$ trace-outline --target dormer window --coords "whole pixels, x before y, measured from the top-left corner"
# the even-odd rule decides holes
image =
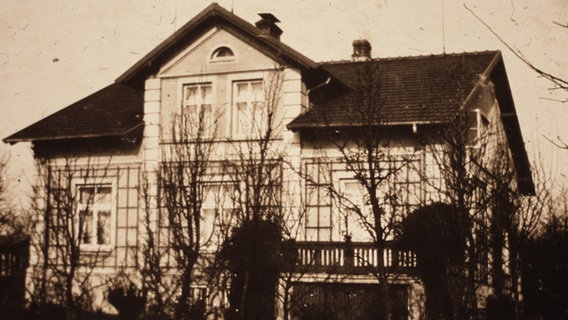
[[[213,62],[219,62],[232,61],[235,59],[235,55],[233,51],[233,50],[226,46],[222,46],[217,48],[216,48],[213,52],[210,57],[210,61]]]

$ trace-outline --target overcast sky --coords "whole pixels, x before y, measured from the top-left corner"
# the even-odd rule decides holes
[[[568,24],[568,0],[472,0],[468,1],[444,0],[294,0],[278,1],[218,0],[219,4],[252,24],[259,19],[256,13],[271,12],[281,21],[280,26],[283,30],[282,41],[316,61],[349,59],[352,52],[351,44],[354,39],[368,39],[371,43],[373,57],[409,56],[498,49],[502,50],[523,134],[531,160],[541,153],[547,167],[557,175],[568,175],[568,151],[559,150],[546,141],[545,136],[554,139],[558,136],[568,143],[568,104],[556,101],[568,98],[568,93],[550,89],[551,85],[539,77],[501,44],[494,35],[467,11],[464,5],[472,10],[537,67],[568,80],[568,27],[559,26]],[[150,0],[0,0],[0,138],[5,137],[66,106],[106,86],[158,44],[212,2],[203,0],[154,1]],[[11,154],[11,178],[16,191],[32,178],[30,148],[28,144],[7,145],[1,144],[0,152]]]

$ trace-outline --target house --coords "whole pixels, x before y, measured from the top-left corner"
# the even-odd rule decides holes
[[[270,212],[281,212],[295,260],[285,271],[291,284],[278,290],[289,290],[290,300],[277,302],[278,318],[298,317],[300,306],[332,307],[338,317],[365,316],[379,300],[377,279],[390,282],[397,318],[419,318],[422,311],[423,284],[416,272],[416,257],[412,251],[391,245],[396,237],[395,223],[423,204],[447,200],[440,166],[433,152],[444,144],[439,130],[464,115],[464,146],[471,152],[503,145],[516,187],[523,195],[535,192],[501,52],[494,51],[380,59],[371,58],[371,44],[365,40],[354,40],[353,56],[349,60],[317,63],[281,42],[276,16],[262,13],[255,26],[213,3],[122,74],[114,83],[4,139],[6,143],[30,142],[42,169],[45,215],[37,219],[54,230],[66,229],[64,239],[73,239],[78,250],[78,268],[88,263],[100,280],[121,272],[137,272],[147,253],[148,231],[174,230],[173,221],[164,222],[159,214],[180,199],[175,196],[166,199],[166,182],[174,186],[177,178],[165,171],[169,164],[192,163],[182,155],[204,155],[184,148],[195,146],[206,150],[206,179],[177,182],[178,189],[198,180],[204,239],[198,248],[211,255],[222,243],[227,231],[236,220],[232,215],[243,214],[252,203],[242,190],[249,176],[239,176],[234,163],[250,162],[255,169],[263,151],[273,162],[262,162],[268,168],[253,185],[279,190],[275,201],[271,190],[260,207],[278,206]],[[201,277],[195,277],[189,294],[195,298],[207,297],[211,287]],[[47,248],[56,256],[63,253],[61,241],[53,230]],[[42,264],[40,251],[32,251],[30,276]],[[64,266],[61,273],[77,281],[82,275]],[[378,213],[384,221],[379,234],[371,221]],[[166,248],[160,262],[170,265],[173,254]],[[375,174],[380,181],[371,187],[362,183]],[[226,299],[217,297],[209,307],[222,307]],[[52,258],[55,269],[67,258]],[[104,305],[104,295],[99,294],[98,302]],[[388,273],[376,272],[378,264]],[[373,154],[368,162],[361,156]],[[385,168],[371,168],[381,162]]]

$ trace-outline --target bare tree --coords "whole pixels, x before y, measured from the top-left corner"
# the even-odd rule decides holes
[[[542,204],[549,195],[549,180],[544,179],[539,182],[537,197],[529,197],[523,193],[517,170],[503,127],[497,116],[487,119],[473,104],[462,108],[451,122],[432,131],[427,146],[431,158],[426,165],[432,167],[430,171],[436,174],[424,175],[428,195],[425,200],[443,202],[447,204],[459,214],[455,215],[464,221],[457,223],[464,228],[465,236],[464,259],[462,265],[454,265],[454,271],[448,276],[454,291],[449,295],[456,307],[448,316],[458,319],[465,316],[478,317],[479,288],[491,288],[492,293],[499,298],[510,295],[518,306],[520,301],[519,282],[519,251],[525,238],[534,232],[540,222]]]
[[[465,4],[464,5],[465,9],[468,11],[481,23],[511,52],[522,62],[541,77],[549,81],[552,85],[551,90],[560,90],[565,93],[568,93],[568,80],[559,76],[553,72],[547,71],[536,65],[522,53],[522,52],[507,41],[476,13]],[[563,149],[568,149],[568,142],[564,141],[561,137],[557,136],[555,140],[545,137],[550,142],[557,147]],[[568,97],[560,100],[552,100],[562,103],[568,103]],[[551,22],[566,29],[566,26],[554,21]]]
[[[502,43],[521,61],[535,72],[541,76],[549,81],[556,88],[568,92],[568,80],[562,78],[549,72],[545,71],[538,67],[525,57],[521,51],[515,48],[502,38],[499,34],[471,9],[465,4],[464,5],[465,9],[467,10],[480,22],[494,35],[498,38],[498,40]],[[553,23],[565,28],[565,25],[561,25],[557,22],[553,22]],[[560,102],[564,103],[568,102],[568,99]]]
[[[289,210],[284,209],[283,196],[283,157],[284,147],[282,143],[283,125],[283,113],[281,100],[284,72],[281,68],[265,71],[263,80],[245,81],[234,84],[236,92],[243,94],[243,100],[236,96],[235,109],[238,114],[234,130],[234,136],[227,141],[228,155],[227,160],[223,161],[224,173],[231,196],[232,207],[229,213],[232,217],[231,228],[226,229],[225,240],[221,247],[220,258],[225,263],[230,274],[230,283],[229,298],[230,308],[226,314],[227,319],[264,319],[274,316],[278,278],[281,271],[281,258],[279,252]]]
[[[143,286],[146,293],[150,293],[155,310],[162,313],[171,299],[176,299],[172,306],[174,319],[186,318],[197,302],[193,300],[192,291],[197,282],[197,274],[204,274],[206,256],[202,253],[210,244],[213,234],[207,232],[203,221],[212,222],[205,214],[203,206],[208,186],[212,180],[214,143],[220,112],[205,99],[211,89],[209,85],[191,85],[184,88],[184,103],[180,111],[174,115],[171,125],[171,136],[162,146],[162,159],[157,172],[149,172],[146,180],[143,195],[145,211],[143,224],[145,229],[144,254],[142,265]],[[152,194],[152,179],[156,180],[157,194]],[[157,213],[152,210],[158,205]]]
[[[24,232],[25,223],[23,215],[18,216],[9,193],[10,187],[8,176],[8,164],[9,158],[5,155],[0,157],[0,234],[16,234]]]
[[[409,145],[405,145],[392,127],[388,127],[390,114],[385,108],[386,93],[381,89],[382,84],[379,78],[380,68],[373,60],[356,63],[356,82],[351,86],[349,95],[351,99],[346,102],[346,109],[341,123],[336,123],[324,110],[320,115],[326,126],[310,142],[323,155],[332,160],[325,172],[323,180],[320,174],[305,172],[304,177],[307,181],[332,198],[344,220],[362,229],[373,243],[378,253],[376,262],[365,261],[364,257],[354,257],[364,264],[371,264],[370,270],[378,280],[381,294],[381,309],[385,319],[391,319],[393,315],[392,302],[389,295],[392,277],[396,274],[396,267],[385,260],[383,253],[388,247],[389,241],[394,239],[401,219],[406,213],[409,193],[406,182],[412,178],[412,164],[415,158],[414,149]],[[338,185],[338,181],[341,176],[352,181],[356,190],[350,190],[345,186]],[[350,239],[350,231],[346,228],[345,235],[346,239]]]
[[[67,319],[74,319],[81,310],[89,311],[93,310],[93,295],[96,284],[92,280],[95,269],[108,255],[112,241],[112,186],[107,180],[109,165],[88,157],[83,159],[67,157],[62,159],[49,160],[49,159],[38,160],[38,171],[39,183],[35,187],[35,207],[31,235],[35,250],[34,279],[36,297],[32,296],[41,307],[51,302],[64,307]]]

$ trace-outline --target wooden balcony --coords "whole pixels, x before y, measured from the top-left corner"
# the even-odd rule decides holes
[[[295,263],[289,263],[286,269],[290,272],[305,273],[368,274],[377,272],[378,260],[378,251],[374,243],[364,242],[292,242],[285,245],[287,253]],[[387,242],[386,246],[383,252],[384,265],[389,273],[398,273],[411,274],[415,272],[416,266],[416,257],[414,253],[410,251],[397,248],[392,242]]]

